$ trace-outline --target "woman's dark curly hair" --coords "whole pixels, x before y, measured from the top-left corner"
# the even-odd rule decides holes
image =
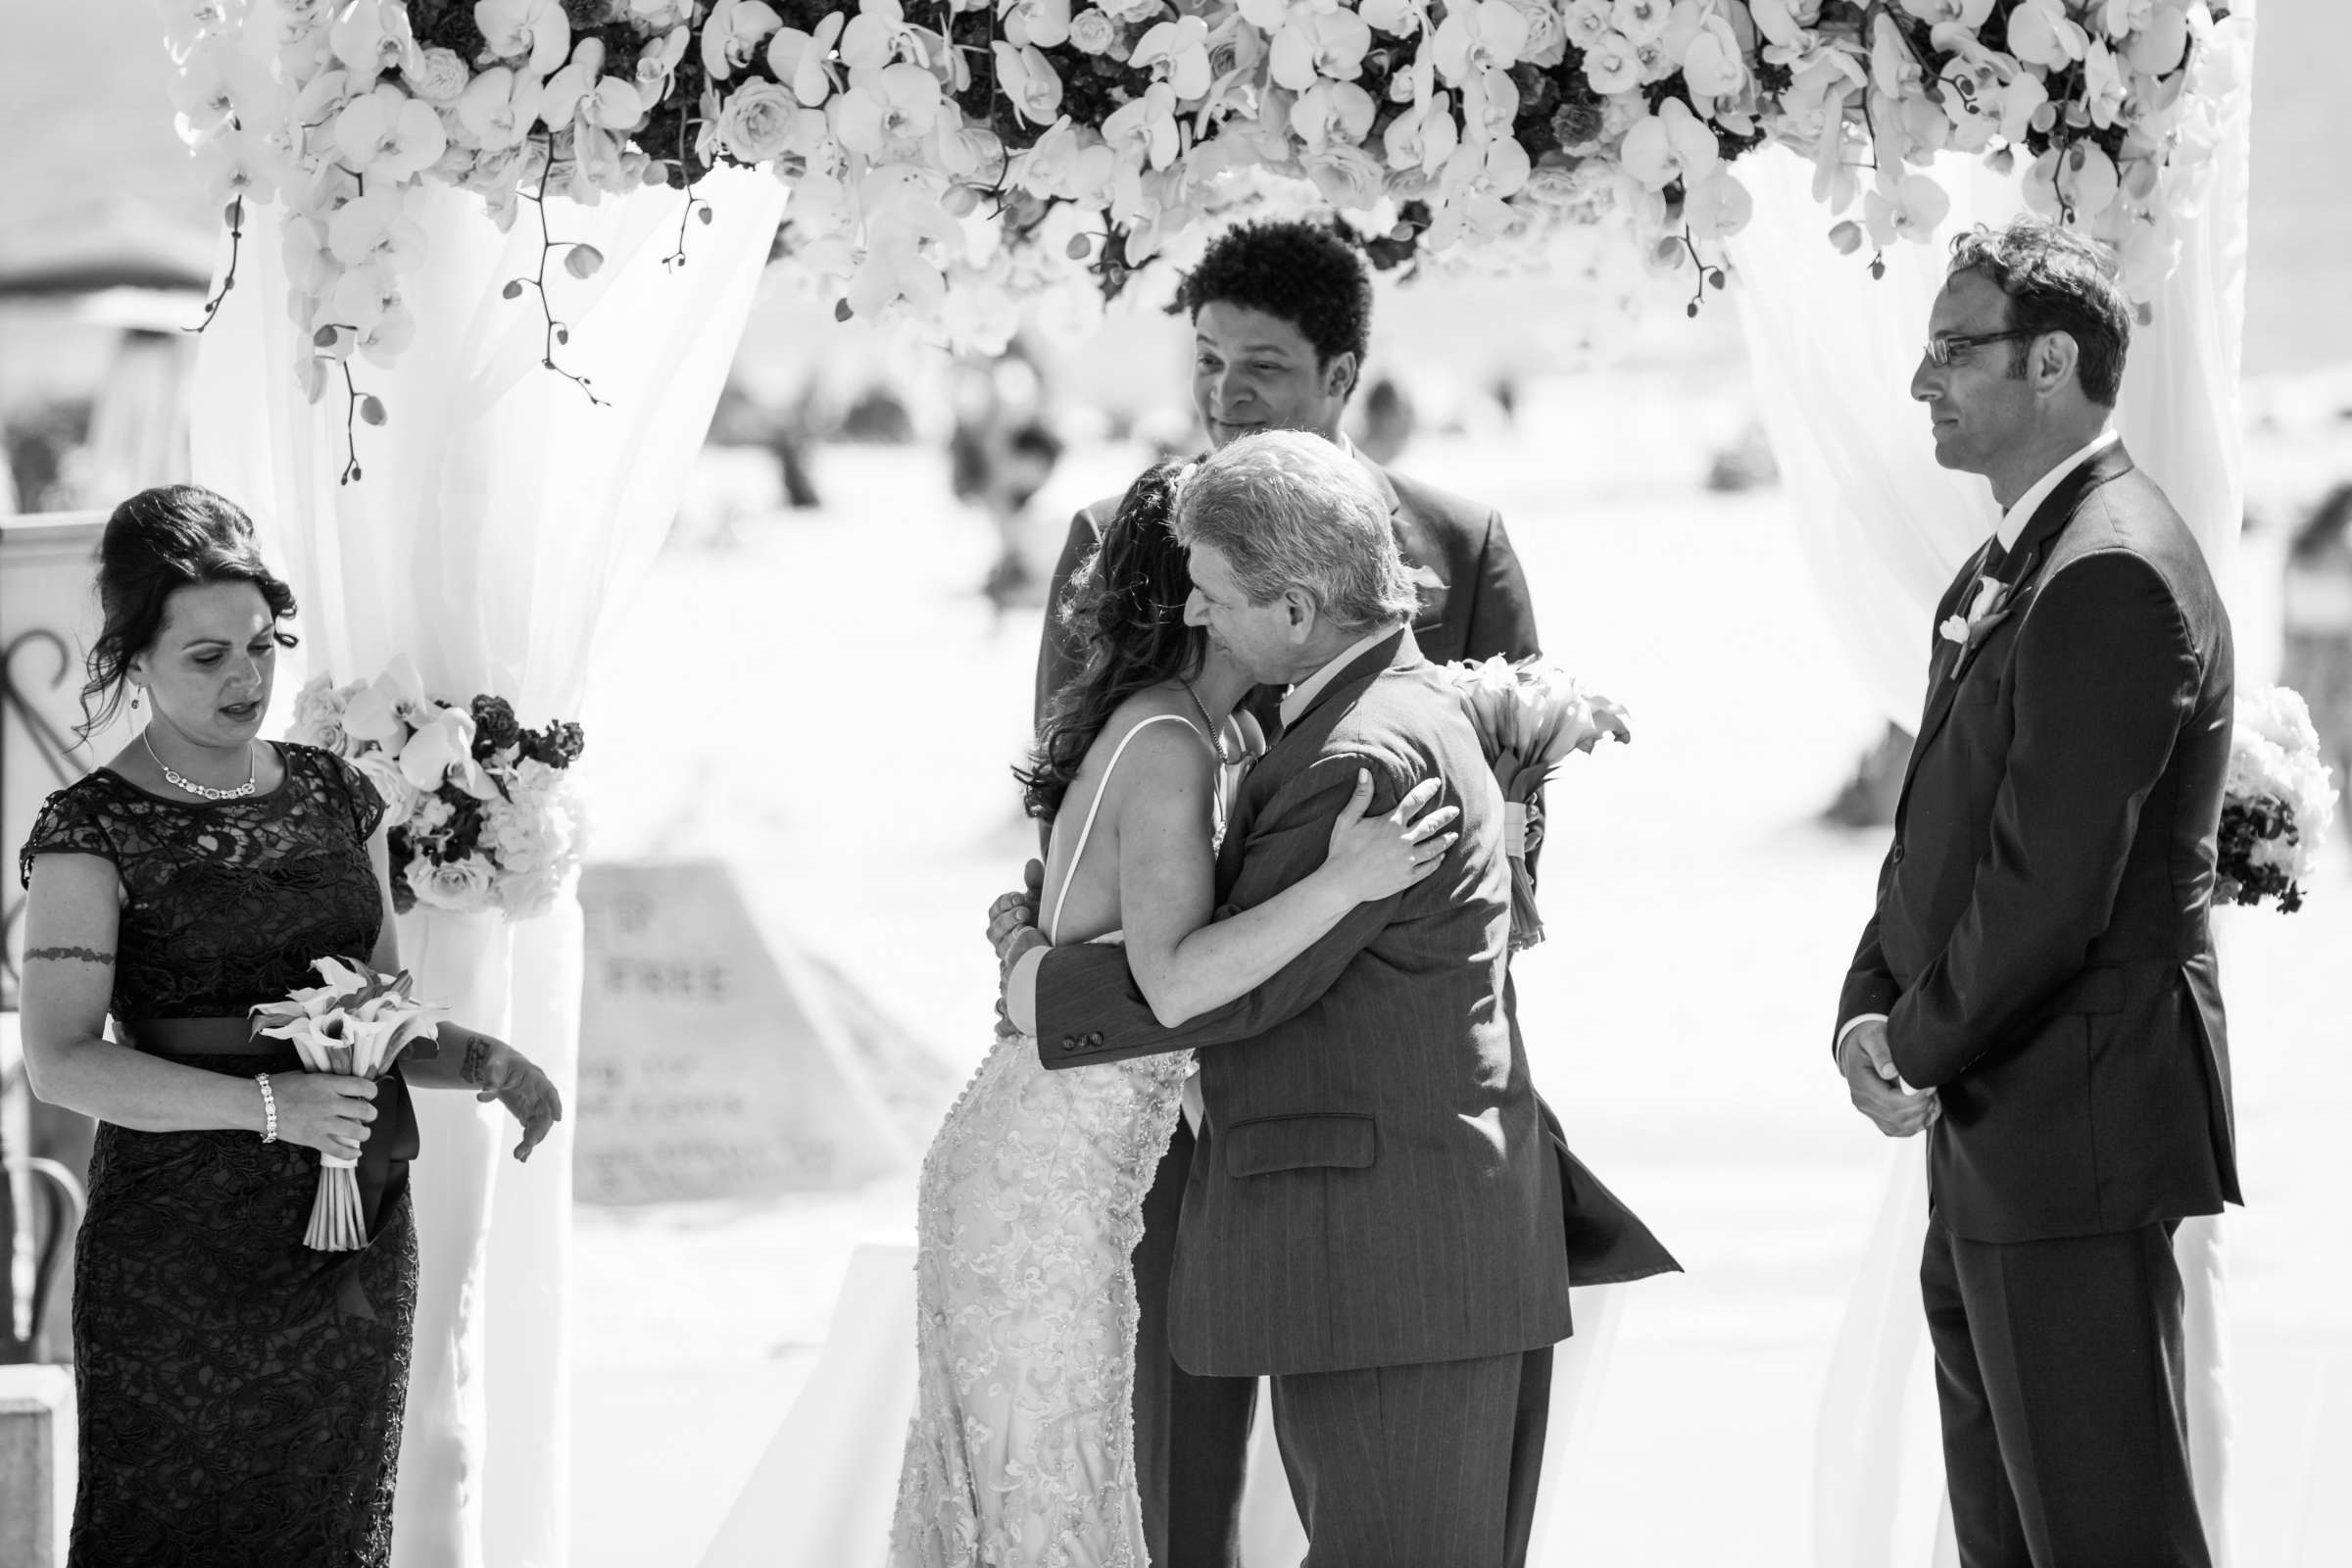
[[[1191,585],[1186,551],[1176,540],[1171,520],[1181,465],[1163,464],[1144,473],[1128,489],[1098,549],[1073,576],[1059,617],[1085,644],[1083,667],[1051,699],[1028,766],[1015,769],[1028,815],[1049,821],[1056,814],[1090,747],[1119,705],[1132,695],[1169,680],[1196,676],[1204,654],[1202,635],[1183,621]]]
[[[1212,241],[1179,286],[1174,308],[1195,320],[1202,307],[1221,302],[1262,312],[1292,324],[1314,346],[1320,367],[1343,353],[1352,353],[1360,365],[1368,350],[1373,302],[1371,274],[1359,249],[1329,225],[1307,220],[1268,220],[1237,226]]]
[[[222,582],[249,582],[261,593],[276,622],[293,617],[297,606],[291,589],[268,569],[257,548],[251,518],[233,503],[203,487],[180,484],[148,488],[118,505],[106,523],[99,546],[97,584],[104,626],[85,660],[87,680],[80,696],[85,720],[77,732],[85,739],[110,721],[120,709],[132,659],[155,644],[172,592],[184,587]],[[281,629],[274,634],[279,647],[292,648],[298,639]]]

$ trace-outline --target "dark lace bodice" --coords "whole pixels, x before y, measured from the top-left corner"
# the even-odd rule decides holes
[[[418,1263],[404,1161],[370,1210],[370,1240],[357,1252],[317,1252],[301,1244],[320,1168],[311,1149],[232,1129],[150,1133],[100,1122],[92,1157],[87,1213],[76,1243],[74,1298],[78,1470],[70,1568],[383,1568],[387,1563]],[[112,862],[123,886],[111,1008],[119,1019],[233,1015],[318,980],[311,963],[321,955],[368,956],[381,926],[381,894],[366,846],[383,811],[367,778],[330,753],[286,744],[284,782],[267,795],[220,803],[159,799],[112,772],[94,772],[50,798],[23,853],[24,877],[42,854],[90,854]],[[291,1048],[262,1054],[180,1057],[183,1065],[233,1076],[300,1071]]]
[[[318,981],[311,962],[328,954],[366,957],[374,946],[381,923],[381,897],[366,847],[384,809],[367,777],[331,753],[301,745],[281,745],[286,776],[277,789],[239,801],[166,800],[150,794],[109,770],[96,771],[50,797],[23,852],[21,872],[28,882],[34,857],[53,852],[101,856],[115,865],[123,889],[112,1010],[118,1018],[233,1015]]]

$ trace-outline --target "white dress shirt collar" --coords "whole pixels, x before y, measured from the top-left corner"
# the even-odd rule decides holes
[[[2003,551],[2012,550],[2037,509],[2068,476],[2083,464],[2119,440],[2119,434],[2111,427],[2102,430],[2092,441],[2056,465],[2028,490],[2003,514],[1996,528],[1996,537]]]
[[[1280,716],[1286,729],[1295,724],[1321,692],[1350,663],[1398,632],[1402,622],[1393,622],[1377,628],[1339,654],[1304,681],[1292,686],[1280,704]]]

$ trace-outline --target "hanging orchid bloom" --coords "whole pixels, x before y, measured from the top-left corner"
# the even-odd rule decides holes
[[[2080,141],[2062,151],[2057,162],[2055,186],[2077,220],[2089,220],[2106,212],[2118,197],[2121,181],[2116,166],[2103,149],[2089,141]]]
[[[2104,42],[2093,41],[2084,59],[2082,100],[2093,125],[2103,129],[2114,126],[2122,116],[2129,96],[2129,89],[2122,64]]]
[[[541,122],[554,131],[568,129],[601,80],[606,52],[602,39],[590,37],[581,39],[567,64],[549,77],[542,88],[538,107]]]
[[[1621,153],[1621,168],[1645,190],[1657,191],[1680,179],[1688,187],[1713,173],[1721,163],[1716,137],[1681,98],[1667,98],[1647,117],[1634,125],[1626,134]]]
[[[2082,25],[2067,14],[2062,0],[2021,0],[2008,17],[2007,42],[2010,49],[2022,62],[2049,70],[2061,70],[2086,57],[2090,40]]]
[[[335,210],[326,220],[323,230],[327,253],[345,268],[379,260],[396,270],[407,270],[421,263],[427,250],[423,229],[407,216],[401,186],[380,183]]]
[[[1107,192],[1117,168],[1117,156],[1091,127],[1080,127],[1063,116],[1011,163],[1010,182],[1036,195],[1078,205],[1098,204]]]
[[[1273,80],[1292,91],[1302,91],[1319,79],[1353,80],[1361,75],[1364,58],[1373,44],[1372,29],[1356,12],[1345,9],[1323,12],[1299,7],[1272,40],[1270,62]]]
[[[907,63],[892,64],[854,82],[849,91],[833,99],[830,108],[834,135],[845,149],[872,158],[881,158],[894,144],[927,135],[937,121],[944,105],[939,81],[927,69]]]
[[[1430,27],[1428,13],[1419,0],[1361,0],[1356,12],[1368,25],[1377,31],[1399,38],[1410,37]]]
[[[2191,30],[2188,8],[2179,0],[2107,0],[2107,36],[2117,42],[2132,70],[2151,75],[2166,75],[2177,70],[2184,59]]]
[[[706,70],[713,79],[723,81],[748,65],[759,51],[763,40],[783,26],[781,15],[760,0],[717,0],[704,24],[701,35],[701,53]]]
[[[800,103],[810,108],[822,105],[842,84],[842,77],[828,60],[849,20],[846,13],[836,11],[821,19],[812,34],[787,25],[774,34],[768,45],[766,58],[769,69],[780,81],[789,86]]]
[[[1950,24],[1965,28],[1972,35],[1991,14],[1994,0],[1901,0],[1902,9],[1913,17],[1934,26]]]
[[[1166,169],[1175,159],[1182,145],[1175,118],[1176,93],[1165,80],[1153,82],[1143,94],[1106,117],[1102,129],[1104,142],[1119,156],[1141,166],[1147,163],[1154,171]]]
[[[1459,128],[1454,120],[1449,96],[1442,91],[1393,120],[1383,135],[1388,167],[1400,171],[1414,170],[1432,175],[1451,158],[1460,142]]]
[[[400,182],[410,180],[437,162],[447,147],[446,131],[432,106],[411,97],[396,86],[385,83],[348,102],[334,122],[334,140],[344,162],[356,173]]]
[[[1378,108],[1368,93],[1355,83],[1323,80],[1301,93],[1291,108],[1290,122],[1293,130],[1307,151],[1318,151],[1333,144],[1360,145],[1370,130]]]
[[[1459,85],[1476,74],[1506,71],[1517,62],[1530,34],[1527,19],[1509,0],[1478,0],[1449,10],[1434,38],[1435,69],[1450,84]],[[1642,0],[1643,4],[1662,0]]]
[[[1632,40],[1612,29],[1605,32],[1586,50],[1584,64],[1588,82],[1597,92],[1606,95],[1631,91],[1642,83],[1643,63],[1639,50]]]
[[[1139,38],[1128,64],[1138,68],[1165,65],[1163,78],[1169,82],[1179,101],[1190,102],[1206,96],[1213,81],[1208,49],[1209,28],[1199,16],[1186,15],[1152,26]]]
[[[692,41],[691,28],[678,24],[656,40],[649,41],[640,50],[634,73],[634,80],[648,106],[659,104],[670,94],[678,67],[682,64]]]
[[[924,30],[906,24],[899,0],[861,0],[858,16],[850,20],[841,35],[840,51],[843,62],[853,74],[862,71],[878,70],[898,59],[910,58],[928,65],[928,51],[923,47]]]
[[[1815,35],[1810,32],[1819,20],[1821,0],[1749,0],[1748,11],[1759,31],[1772,45],[1788,50],[1802,50]]]
[[[1932,175],[1917,172],[1893,179],[1888,172],[1882,172],[1879,183],[1865,197],[1864,223],[1873,244],[1883,249],[1905,239],[1928,242],[1950,212],[1950,196]]]
[[[490,67],[474,76],[456,104],[456,118],[478,146],[489,150],[520,145],[537,120],[543,86],[531,75],[519,75],[506,67]]]
[[[332,54],[364,83],[372,84],[380,75],[396,68],[406,55],[416,48],[406,5],[385,5],[382,0],[357,0],[343,9],[328,29],[328,44]]]
[[[1701,243],[1714,243],[1740,233],[1752,220],[1754,208],[1752,196],[1727,167],[1719,165],[1710,174],[1686,187],[1684,214],[1694,238]]]
[[[527,62],[527,71],[541,78],[551,74],[564,62],[571,50],[570,22],[560,0],[480,0],[473,6],[473,21],[484,38],[485,49],[477,64]]]
[[[1678,64],[1690,91],[1698,98],[1723,99],[1739,94],[1750,79],[1740,42],[1730,21],[1709,11],[1686,30],[1679,22],[1670,36],[1669,54]]]
[[[1072,25],[1072,8],[1069,0],[998,0],[998,14],[1004,20],[1005,39],[1017,44],[1033,44],[1041,48],[1057,47],[1069,39]]]
[[[1051,124],[1058,116],[1063,93],[1063,82],[1050,62],[1033,46],[1019,48],[1000,39],[992,45],[1000,86],[1025,119],[1040,124]]]

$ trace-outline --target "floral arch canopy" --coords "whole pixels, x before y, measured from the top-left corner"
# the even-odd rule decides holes
[[[1869,266],[1883,249],[1931,234],[1949,205],[1932,167],[1942,153],[1970,154],[2023,180],[2027,203],[2111,243],[2132,294],[2148,302],[2175,263],[2169,215],[2193,208],[2220,87],[2203,76],[2225,0],[165,0],[181,132],[205,165],[236,232],[247,198],[282,205],[293,318],[310,333],[290,369],[314,401],[339,381],[363,418],[385,417],[351,375],[354,363],[393,364],[416,327],[402,286],[426,247],[408,203],[428,182],[480,193],[487,220],[505,226],[545,193],[583,203],[654,185],[678,192],[681,264],[691,251],[697,180],[720,164],[765,169],[792,190],[783,243],[843,316],[906,318],[956,346],[1003,345],[1024,300],[1065,286],[1112,292],[1181,232],[1285,182],[1343,216],[1379,266],[1508,257],[1560,226],[1608,216],[1718,284],[1715,258],[1753,211],[1739,161],[1770,142],[1811,159],[1825,241]],[[549,364],[562,341],[546,260],[587,276],[601,258],[548,237],[539,275],[505,285],[547,313]]]

